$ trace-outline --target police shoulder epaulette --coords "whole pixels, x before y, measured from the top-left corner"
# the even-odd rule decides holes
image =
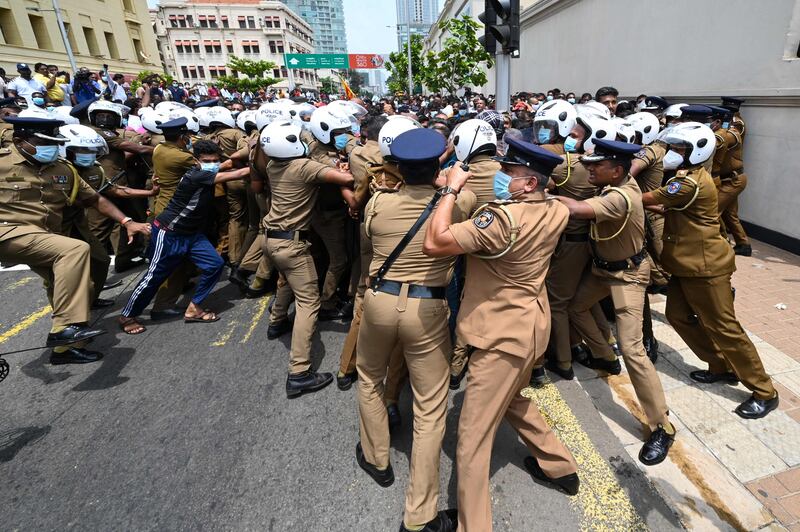
[[[715,137],[717,142],[717,145],[724,144],[725,142],[724,138],[719,134],[715,133]]]
[[[675,177],[681,178],[685,177],[689,174],[689,170],[685,169],[681,169],[676,172],[676,176]]]

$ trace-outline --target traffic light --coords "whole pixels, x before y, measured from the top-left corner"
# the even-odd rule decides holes
[[[490,18],[487,24],[487,30],[493,37],[496,42],[502,46],[503,53],[507,54],[511,54],[519,50],[520,42],[520,4],[519,0],[485,0],[485,4],[487,13],[491,10],[495,17],[493,21]]]
[[[485,0],[485,11],[478,16],[478,19],[485,25],[484,35],[480,36],[478,40],[490,55],[495,55],[497,50],[496,40],[489,28],[497,23],[497,16],[494,10],[493,2],[489,0]]]

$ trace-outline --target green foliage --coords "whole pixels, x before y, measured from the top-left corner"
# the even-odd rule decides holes
[[[320,91],[329,95],[336,94],[338,93],[338,87],[335,81],[332,77],[324,77],[320,78],[320,82],[321,86]]]
[[[153,72],[154,71],[145,70],[138,73],[137,77],[131,81],[131,91],[134,92],[140,87],[145,80],[152,82],[156,80],[160,81],[164,81],[167,85],[171,84],[174,78],[169,74]]]
[[[488,69],[493,66],[493,58],[478,41],[478,30],[482,27],[468,15],[464,15],[460,18],[449,19],[441,22],[439,26],[442,31],[450,34],[445,41],[440,52],[436,53],[429,51],[425,59],[427,65],[425,83],[428,88],[434,92],[439,92],[445,90],[452,94],[461,88],[468,86],[481,86],[487,82],[486,74],[480,66],[485,62]]]
[[[243,92],[247,91],[256,92],[260,89],[266,89],[270,86],[280,82],[281,78],[264,77],[264,72],[271,72],[277,65],[271,61],[245,59],[231,55],[226,67],[237,73],[235,76],[220,76],[216,82],[225,87]],[[247,77],[239,77],[240,73]]]
[[[389,90],[394,93],[408,91],[408,42],[401,52],[394,52],[389,55],[389,61],[384,65],[390,74],[387,83]],[[423,36],[416,34],[411,34],[411,54],[412,80],[415,87],[415,92],[420,92],[428,76],[428,66],[423,53],[423,46],[424,40]]]

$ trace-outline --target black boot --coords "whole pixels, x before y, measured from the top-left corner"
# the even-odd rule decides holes
[[[367,461],[364,455],[362,447],[359,441],[356,447],[356,456],[358,465],[381,487],[388,487],[392,485],[394,481],[394,474],[391,464],[384,470],[379,469]]]
[[[337,385],[340,390],[345,391],[350,389],[355,382],[357,382],[358,378],[357,372],[352,372],[341,376],[337,375]]]
[[[301,373],[288,375],[286,383],[286,392],[288,398],[294,398],[306,393],[317,391],[329,385],[333,380],[333,375],[330,373],[319,373],[310,371],[306,371]]]
[[[267,336],[269,340],[275,339],[291,331],[293,327],[293,323],[287,318],[279,322],[274,323],[270,323],[267,330]]]
[[[534,457],[530,456],[524,459],[524,466],[533,477],[554,486],[570,495],[577,495],[580,483],[577,473],[573,473],[557,478],[549,478],[541,469],[537,461]]]
[[[738,406],[734,411],[741,417],[747,419],[757,419],[765,417],[770,412],[778,407],[779,399],[777,391],[775,395],[772,399],[764,400],[757,399],[753,396]]]
[[[674,434],[669,435],[662,425],[658,425],[657,429],[652,432],[650,436],[641,449],[639,455],[639,460],[644,464],[650,466],[658,464],[664,461],[668,454],[670,448],[674,442]]]

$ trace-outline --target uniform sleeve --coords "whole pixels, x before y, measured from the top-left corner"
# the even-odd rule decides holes
[[[354,178],[354,194],[357,202],[363,201],[368,191],[369,179],[366,169],[366,158],[362,156],[363,148],[356,148],[352,153],[350,157],[350,171]]]
[[[110,132],[106,132],[102,134],[102,135],[109,147],[109,149],[115,149],[120,150],[120,144],[125,141],[121,136]]]
[[[510,233],[504,214],[497,210],[487,207],[479,212],[472,219],[451,225],[449,229],[456,240],[466,253],[480,252],[493,254],[498,253],[506,248]]]
[[[309,159],[304,159],[298,173],[304,183],[323,183],[322,174],[328,170],[332,167]]]
[[[652,191],[653,196],[657,202],[667,208],[679,208],[688,204],[694,196],[696,185],[690,181],[681,179],[672,181],[664,186]]]
[[[634,157],[640,160],[645,163],[646,167],[652,166],[653,161],[657,158],[655,152],[651,146],[646,146],[640,150]]]
[[[624,220],[628,212],[628,207],[626,199],[623,195],[617,192],[611,191],[603,196],[599,196],[587,199],[586,203],[590,205],[594,211],[596,220],[599,223],[610,221]]]
[[[453,222],[460,222],[468,219],[470,215],[477,207],[477,197],[471,190],[463,189],[458,195],[453,213]]]

